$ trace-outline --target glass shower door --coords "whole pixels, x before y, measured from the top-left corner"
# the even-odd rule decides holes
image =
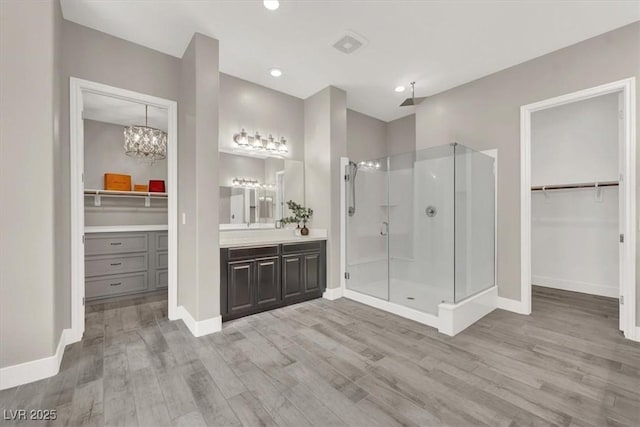
[[[364,294],[389,301],[389,192],[388,159],[384,158],[356,164],[352,162],[347,166],[345,174],[348,178],[347,187],[347,218],[346,222],[347,242],[347,272],[349,276],[346,285],[348,289]]]

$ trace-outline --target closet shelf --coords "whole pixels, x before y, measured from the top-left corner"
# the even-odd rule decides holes
[[[619,185],[619,181],[604,181],[602,182],[581,183],[571,184],[552,185],[538,186],[532,186],[530,191],[540,191],[557,190],[566,189],[589,188],[596,188],[617,186]]]
[[[101,197],[128,198],[136,198],[138,199],[143,198],[145,201],[145,207],[150,207],[150,199],[167,199],[169,193],[151,192],[120,191],[94,189],[84,189],[84,197],[94,197],[94,206],[98,207],[101,206]]]

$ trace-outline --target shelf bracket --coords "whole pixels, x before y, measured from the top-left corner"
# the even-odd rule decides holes
[[[101,206],[101,197],[97,192],[94,196],[94,206],[99,207]]]

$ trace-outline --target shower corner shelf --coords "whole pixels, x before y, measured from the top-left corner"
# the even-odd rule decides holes
[[[145,202],[145,207],[151,207],[151,199],[168,199],[168,193],[154,192],[117,191],[94,189],[84,189],[84,197],[94,197],[94,206],[99,207],[101,206],[101,197],[126,198],[143,198]]]

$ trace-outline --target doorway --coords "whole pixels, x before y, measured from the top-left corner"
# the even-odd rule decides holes
[[[532,282],[539,281],[544,286],[619,298],[620,317],[619,328],[627,339],[638,340],[636,332],[636,258],[636,217],[635,78],[630,78],[521,107],[521,312],[531,314]],[[610,135],[608,145],[594,139],[592,133],[579,141],[570,142],[566,141],[567,129],[543,121],[582,111],[586,114],[608,103],[613,105],[613,118],[609,120]],[[552,250],[556,250],[564,258],[573,256],[572,266],[584,264],[591,268],[589,256],[599,267],[604,279],[597,285],[580,280],[578,271],[567,272],[567,264],[552,267],[548,264],[559,263],[560,256],[553,256]],[[539,220],[542,215],[548,224],[553,215],[565,215],[562,219],[555,218],[554,237],[546,241],[537,233],[550,233]],[[568,246],[562,251],[556,247],[545,253],[544,244],[564,236],[562,244]],[[584,228],[576,227],[576,220],[590,222],[588,243]],[[548,272],[555,270],[556,275],[540,273],[541,261]],[[534,257],[537,263],[535,275],[531,268]],[[582,127],[594,126],[590,121],[582,121]],[[570,280],[559,278],[563,274],[573,275]],[[575,253],[567,254],[570,245],[574,246]],[[532,208],[538,217],[533,225]],[[588,216],[578,217],[579,212],[586,212]],[[532,235],[532,228],[536,228],[536,239]],[[606,248],[597,246],[601,239]],[[603,127],[599,126],[593,130],[603,131]],[[574,120],[574,128],[581,122]],[[586,240],[580,245],[579,239]],[[589,251],[589,243],[594,250]]]
[[[87,97],[106,97],[114,101],[142,105],[152,109],[161,110],[167,122],[166,186],[165,190],[167,227],[165,243],[163,235],[153,235],[153,243],[159,250],[152,255],[156,260],[166,256],[166,271],[160,268],[153,269],[159,282],[166,281],[168,306],[168,318],[172,320],[178,318],[177,307],[177,118],[177,102],[72,77],[70,81],[70,152],[71,224],[71,326],[72,342],[81,340],[85,329],[85,298],[92,296],[85,293],[85,250],[87,239],[85,227],[85,201],[86,195],[85,162],[85,125]],[[125,240],[110,243],[99,239],[92,243],[97,249],[96,260],[104,258],[99,252],[99,245],[104,244],[123,244],[128,236],[122,235]],[[123,275],[117,276],[128,278],[134,283],[147,275],[148,271],[143,274],[138,271],[136,275]],[[156,194],[149,193],[144,199],[145,206],[150,207]],[[97,282],[99,286],[122,285],[125,281],[118,280],[107,283]],[[97,190],[93,202],[99,206],[102,196]],[[141,241],[131,237],[127,242],[135,245]],[[140,253],[137,257],[143,260],[150,255]],[[140,250],[146,249],[147,245],[140,245]],[[101,267],[98,262],[95,267]]]

